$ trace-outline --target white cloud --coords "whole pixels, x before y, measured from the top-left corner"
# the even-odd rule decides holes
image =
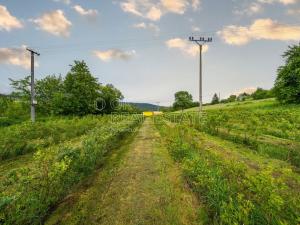
[[[244,93],[248,94],[252,94],[258,89],[254,87],[246,87],[248,88],[244,88],[233,93],[231,94],[234,95],[239,96],[239,95]]]
[[[156,25],[152,23],[148,23],[142,22],[143,23],[134,24],[133,27],[137,29],[147,29],[153,31],[156,35],[160,32],[160,28]]]
[[[136,16],[142,17],[150,20],[155,21],[159,20],[162,16],[168,13],[183,14],[184,14],[189,6],[193,8],[194,10],[198,8],[200,4],[200,0],[124,0],[124,1],[120,3],[120,5],[123,11],[132,14]]]
[[[180,14],[184,14],[185,11],[188,5],[188,1],[184,0],[161,0],[163,7],[169,11],[175,13]]]
[[[199,32],[200,30],[201,29],[197,26],[192,26],[192,28],[191,28],[193,32]]]
[[[178,49],[182,52],[187,55],[194,56],[196,56],[199,52],[199,46],[198,46],[194,44],[189,42],[189,41],[179,38],[173,38],[175,39],[171,39],[167,41],[166,40],[166,44],[168,48],[173,48]],[[208,47],[209,46],[205,45],[203,47],[203,52],[207,52],[208,51]]]
[[[199,8],[200,4],[200,0],[192,0],[192,3],[191,3],[194,10],[197,10]]]
[[[39,28],[43,30],[56,36],[61,36],[68,37],[70,34],[70,29],[72,25],[72,24],[65,16],[63,11],[61,10],[54,10],[56,11],[49,12],[44,14],[39,18],[32,20],[35,24],[37,24]]]
[[[142,22],[143,23],[134,24],[133,27],[136,28],[142,29],[146,29],[147,27],[146,23]]]
[[[143,16],[142,13],[139,12],[137,8],[136,3],[134,1],[130,1],[128,2],[123,2],[121,3],[121,7],[123,11],[129,13],[139,16]]]
[[[238,45],[243,45],[253,40],[260,40],[264,39],[266,40],[270,40],[291,41],[289,40],[298,41],[300,38],[300,26],[296,26],[284,24],[274,21],[270,19],[258,19],[253,22],[253,24],[248,27],[244,26],[239,26],[231,25],[226,27],[222,30],[217,33],[227,44]]]
[[[13,29],[22,28],[23,26],[22,24],[16,17],[12,16],[6,7],[2,5],[0,5],[0,30],[4,30],[9,31]]]
[[[245,8],[243,9],[235,9],[233,12],[238,15],[250,15],[250,16],[255,14],[260,13],[264,11],[264,5],[269,4],[274,4],[276,3],[285,5],[289,5],[297,3],[298,0],[256,0],[252,2]]]
[[[19,66],[25,68],[25,69],[29,69],[31,64],[30,55],[26,50],[26,46],[22,46],[19,48],[0,48],[0,63],[11,65]],[[37,62],[35,65],[38,66]]]
[[[71,4],[71,0],[53,0],[56,2],[61,2],[67,5]]]
[[[122,60],[126,60],[124,61],[130,60],[133,56],[137,55],[136,54],[135,50],[128,51],[124,51],[119,49],[108,49],[110,50],[102,51],[93,51],[93,54],[101,60],[105,62],[108,62],[115,59]]]
[[[288,15],[300,16],[300,9],[289,9],[287,12]]]
[[[285,5],[294,4],[298,1],[296,0],[256,0],[260,3],[265,4],[269,4],[280,3]]]
[[[162,13],[161,9],[157,8],[159,7],[152,6],[148,12],[146,16],[146,18],[147,18],[154,21],[160,20],[160,19],[162,15]]]
[[[83,16],[92,17],[96,17],[98,15],[98,11],[95,9],[85,9],[81,6],[80,5],[76,5],[72,7],[74,8],[73,9],[79,14]]]

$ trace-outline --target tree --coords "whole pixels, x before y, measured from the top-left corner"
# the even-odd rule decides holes
[[[29,101],[30,99],[31,93],[30,89],[31,83],[31,78],[30,76],[26,76],[25,78],[18,80],[14,80],[10,78],[9,79],[11,83],[10,84],[14,90],[12,93],[12,96],[18,98],[23,99],[21,100]]]
[[[250,97],[251,96],[247,93],[246,92],[239,94],[239,96],[237,98],[238,101],[244,101]]]
[[[217,94],[218,93],[215,93],[212,99],[211,105],[212,104],[218,104],[219,102],[219,98]]]
[[[250,96],[253,97],[254,100],[264,99],[273,97],[272,95],[272,91],[270,90],[265,90],[261,88],[257,88],[257,90]]]
[[[228,101],[229,102],[235,102],[237,100],[237,96],[235,95],[229,95],[231,96],[227,99]]]
[[[98,111],[99,109],[101,113],[108,114],[114,112],[117,108],[118,110],[119,103],[124,97],[120,91],[111,84],[107,84],[107,85],[101,87],[100,90],[100,94],[98,99],[97,100],[97,105]]]
[[[180,109],[182,110],[191,107],[193,104],[193,99],[191,94],[190,94],[186,91],[180,91],[175,93],[175,101],[173,105],[173,108],[176,110]]]
[[[44,114],[58,114],[62,111],[61,110],[60,104],[63,103],[61,99],[64,93],[63,80],[61,76],[56,77],[55,75],[51,75],[53,76],[48,76],[43,79],[39,80],[36,81],[36,98],[38,103],[37,108],[37,109]]]
[[[285,65],[280,67],[279,66],[277,78],[275,82],[274,91],[274,93],[276,97],[280,102],[285,103],[300,103],[300,44],[297,45],[289,46],[288,50],[284,53],[283,57],[285,58]]]
[[[67,75],[64,81],[64,94],[62,97],[62,112],[65,114],[84,115],[92,113],[95,113],[96,109],[95,105],[97,100],[99,96],[100,87],[101,87],[96,78],[93,77],[90,72],[87,65],[84,61],[74,61],[75,64],[72,66],[70,71]]]

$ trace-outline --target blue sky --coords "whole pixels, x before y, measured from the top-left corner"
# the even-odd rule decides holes
[[[98,77],[101,83],[111,83],[121,90],[127,101],[157,103],[164,105],[172,104],[175,91],[184,90],[190,91],[196,101],[198,97],[198,48],[188,41],[190,35],[213,37],[213,42],[205,46],[203,75],[204,101],[210,101],[215,92],[224,97],[242,90],[251,90],[256,87],[271,88],[276,77],[276,69],[284,63],[281,57],[287,46],[300,42],[300,0],[139,0],[118,0],[113,1],[87,0],[0,0],[0,92],[7,93],[11,91],[8,78],[19,79],[29,74],[29,56],[24,49],[26,45],[40,52],[41,56],[37,58],[36,77],[41,78],[53,74],[66,75],[73,60],[85,60],[94,76]]]

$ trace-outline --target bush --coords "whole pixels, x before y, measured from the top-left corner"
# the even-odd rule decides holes
[[[286,60],[286,61],[285,65],[279,68],[277,77],[274,88],[275,94],[277,98],[280,102],[287,103],[295,103],[299,104],[300,102],[300,43],[299,45],[289,46],[289,49],[285,52],[283,56]]]
[[[91,133],[77,142],[73,142],[55,147],[50,147],[47,151],[41,150],[34,155],[34,162],[32,167],[22,171],[18,171],[19,176],[12,176],[4,181],[0,185],[0,223],[9,224],[40,224],[50,208],[65,196],[69,192],[73,185],[77,183],[93,170],[101,163],[107,152],[117,145],[122,137],[132,131],[138,124],[138,118],[132,119],[128,118],[118,123],[109,122],[100,126]],[[9,184],[8,180],[12,180]],[[14,188],[14,191],[9,190]]]
[[[206,145],[199,134],[195,130],[186,127],[182,133],[183,125],[170,128],[164,121],[160,121],[155,123],[166,142],[171,155],[183,149],[188,152],[184,154],[175,154],[176,160],[180,162],[184,171],[184,175],[194,191],[199,195],[199,197],[206,205],[210,220],[210,224],[285,224],[296,225],[299,223],[300,207],[300,197],[297,190],[300,186],[299,175],[295,174],[289,167],[280,168],[280,172],[270,163],[266,165],[258,165],[257,169],[252,168],[242,160],[234,160],[227,154],[219,154],[220,149],[214,149],[214,146]],[[255,160],[251,163],[258,163]]]

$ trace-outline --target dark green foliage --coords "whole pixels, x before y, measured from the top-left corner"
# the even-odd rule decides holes
[[[31,77],[29,76],[27,76],[23,79],[17,80],[9,79],[11,82],[11,84],[10,84],[14,90],[13,94],[11,95],[17,98],[21,99],[24,101],[30,101],[30,81]]]
[[[43,115],[77,115],[81,116],[89,114],[108,114],[114,112],[118,107],[119,101],[123,99],[122,93],[116,88],[110,84],[102,86],[90,72],[88,67],[84,61],[75,61],[69,72],[64,79],[60,76],[56,77],[56,75],[48,76],[43,79],[35,81],[36,85],[35,86],[37,105],[37,112],[38,116]],[[10,102],[3,114],[9,118],[16,117],[19,119],[25,117],[29,117],[28,111],[30,108],[30,76],[17,80],[11,80],[11,84],[15,91],[13,93],[15,100]],[[11,115],[9,111],[11,107],[15,112]],[[22,111],[22,115],[17,114],[18,111]],[[20,109],[14,110],[18,106]]]
[[[257,100],[270,98],[274,97],[273,92],[272,90],[265,90],[261,88],[257,88],[257,90],[250,96],[255,100]]]
[[[36,81],[36,98],[38,103],[37,108],[38,111],[45,115],[56,115],[60,113],[62,109],[63,108],[59,105],[61,102],[61,96],[63,96],[64,92],[64,85],[63,80],[61,76],[55,77],[57,76],[51,75],[53,76],[48,76],[43,79],[39,80]]]
[[[228,102],[235,102],[237,98],[237,96],[235,95],[230,95],[229,99],[228,97]]]
[[[278,73],[274,88],[274,91],[277,98],[280,102],[287,103],[300,103],[300,44],[298,45],[289,46],[289,49],[284,53],[283,57],[285,58],[286,62],[284,66],[282,66],[278,69]]]
[[[67,75],[64,81],[64,95],[61,103],[60,104],[62,108],[63,114],[67,114],[84,115],[96,112],[95,105],[96,101],[99,96],[100,86],[97,81],[97,79],[92,76],[85,62],[83,61],[75,61],[73,66],[72,66],[70,71]]]
[[[186,91],[180,91],[176,93],[175,94],[175,101],[173,105],[173,108],[176,110],[181,109],[181,110],[192,107],[193,105],[193,99],[191,94],[190,94]]]
[[[119,104],[120,101],[124,98],[121,92],[111,84],[108,84],[104,86],[101,86],[100,90],[100,94],[97,100],[97,107],[100,113],[109,114],[113,112],[118,108]]]
[[[160,110],[169,109],[170,111],[169,107],[166,107],[152,104],[148,103],[135,103],[129,102],[125,104],[129,104],[133,106],[139,110],[140,112],[147,111],[157,111],[158,107]]]
[[[212,100],[211,104],[215,105],[213,104],[218,104],[219,102],[219,98],[217,94],[215,93],[212,99]]]
[[[116,109],[114,109],[116,113],[125,114],[135,114],[143,112],[133,104],[125,103],[121,103],[120,105],[119,103]]]
[[[247,93],[241,93],[237,98],[238,101],[244,101],[250,98],[250,95]]]

